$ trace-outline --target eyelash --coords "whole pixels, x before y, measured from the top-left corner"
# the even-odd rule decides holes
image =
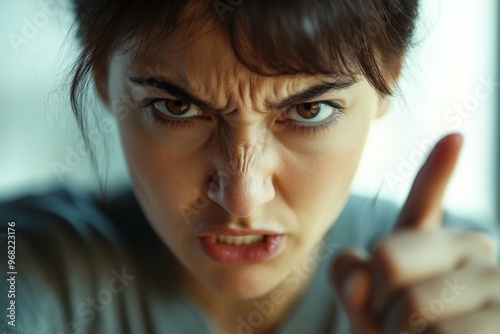
[[[290,130],[303,134],[316,134],[328,130],[333,126],[341,119],[345,116],[345,108],[341,107],[336,101],[314,101],[317,103],[324,104],[337,110],[336,114],[325,121],[324,121],[315,125],[305,125],[292,121],[287,122]],[[146,113],[147,120],[151,122],[151,125],[174,130],[175,129],[185,129],[194,125],[199,120],[195,119],[184,120],[178,121],[165,119],[158,116],[150,109]],[[157,98],[145,100],[142,105],[143,108],[151,108],[154,103],[168,99]]]
[[[321,133],[330,129],[340,121],[345,115],[345,108],[341,107],[336,101],[317,101],[317,103],[324,104],[333,108],[336,109],[336,113],[332,116],[326,120],[315,125],[304,125],[293,121],[289,121],[289,128],[293,131],[297,132],[301,134],[314,134]]]
[[[146,114],[147,120],[150,121],[153,126],[158,126],[163,128],[174,129],[183,129],[188,128],[194,125],[197,120],[195,119],[177,121],[165,119],[158,116],[151,110],[147,110],[145,114]],[[143,108],[152,108],[154,103],[162,101],[167,99],[156,98],[154,99],[148,99],[143,102]]]

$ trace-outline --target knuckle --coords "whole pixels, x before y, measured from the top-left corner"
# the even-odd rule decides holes
[[[493,238],[488,235],[484,233],[478,232],[471,232],[465,234],[466,242],[474,247],[476,251],[477,251],[481,254],[486,256],[489,260],[495,260],[497,253],[497,247],[496,243]]]

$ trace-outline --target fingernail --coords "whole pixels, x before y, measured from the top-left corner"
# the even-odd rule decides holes
[[[355,310],[363,308],[367,301],[370,288],[370,277],[364,270],[358,269],[350,273],[344,280],[341,291],[343,301],[346,307],[352,310]]]
[[[439,140],[435,147],[437,147],[441,146],[444,141],[448,140],[448,137],[453,136],[457,138],[455,139],[463,143],[463,135],[460,133],[450,133]]]

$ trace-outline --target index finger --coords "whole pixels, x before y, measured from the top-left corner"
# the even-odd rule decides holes
[[[410,228],[414,228],[429,229],[439,227],[442,219],[442,210],[441,205],[442,199],[446,186],[455,167],[463,140],[462,135],[456,133],[445,136],[437,143],[418,173],[415,179],[405,204],[396,223],[395,230]]]

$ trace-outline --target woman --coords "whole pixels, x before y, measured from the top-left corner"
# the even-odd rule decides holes
[[[74,1],[76,28],[82,47],[71,86],[71,104],[93,162],[97,165],[85,120],[91,116],[81,102],[90,79],[94,82],[99,98],[117,121],[134,191],[104,201],[59,191],[40,198],[27,198],[2,205],[2,224],[10,224],[17,242],[12,267],[2,268],[9,273],[7,289],[17,296],[1,299],[8,321],[2,322],[0,329],[6,333],[420,333],[496,333],[500,327],[499,290],[500,277],[493,238],[473,224],[441,213],[440,200],[461,147],[461,135],[448,135],[437,145],[422,168],[402,212],[381,201],[372,209],[366,200],[348,194],[371,123],[386,112],[410,43],[418,10],[418,1],[389,0],[257,1]],[[355,246],[368,252],[346,250]]]

